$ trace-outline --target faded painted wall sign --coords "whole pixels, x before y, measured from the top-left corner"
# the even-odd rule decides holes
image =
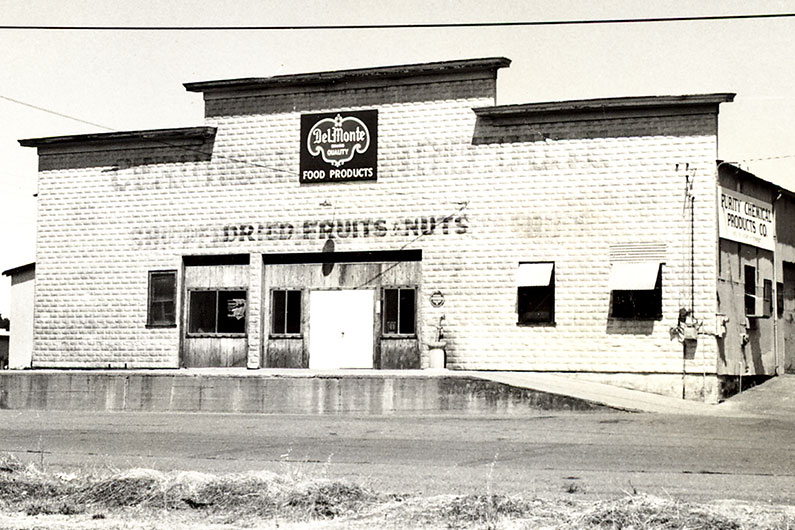
[[[723,187],[719,187],[719,237],[773,251],[775,248],[775,222],[772,204]]]
[[[414,236],[438,234],[445,235],[466,233],[469,227],[466,215],[452,216],[437,216],[420,217],[389,222],[385,219],[306,220],[302,222],[277,222],[254,224],[225,225],[222,231],[222,242],[308,239],[353,238],[384,237],[390,234],[396,236]]]
[[[377,110],[366,110],[302,115],[300,127],[300,183],[339,182],[357,180],[377,180]]]
[[[133,229],[131,233],[132,238],[139,246],[179,249],[190,248],[208,244],[300,240],[316,240],[357,238],[412,237],[438,235],[444,236],[466,234],[469,229],[469,221],[466,215],[446,216],[426,216],[388,220],[383,218],[336,219],[313,219],[301,221],[274,221],[257,223],[247,222],[236,224],[192,226],[150,227]]]

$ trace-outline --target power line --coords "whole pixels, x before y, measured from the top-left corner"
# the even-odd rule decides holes
[[[18,100],[6,96],[0,95],[0,99],[31,108],[67,119],[90,125],[96,127],[109,131],[120,132],[116,130],[103,125],[88,121],[42,107]]]
[[[298,177],[298,174],[294,171],[287,169],[264,165],[259,163],[219,154],[213,151],[207,151],[182,145],[175,144],[161,140],[148,137],[144,131],[136,135],[142,140],[155,144],[184,151],[228,161],[246,166],[255,167],[291,176]],[[91,125],[112,132],[121,132],[120,130],[96,123],[63,113],[6,96],[0,94],[0,99],[34,109],[43,112],[81,123]],[[390,191],[389,195],[404,195],[421,198],[427,200],[432,200],[436,199],[427,196],[401,192],[397,191]]]
[[[457,28],[522,27],[545,26],[573,26],[611,24],[625,24],[679,22],[741,20],[794,18],[795,13],[761,13],[754,14],[716,15],[664,17],[593,19],[522,21],[430,23],[360,24],[298,25],[229,26],[134,26],[120,25],[116,26],[106,25],[91,26],[65,25],[0,25],[0,30],[68,31],[273,31],[296,30],[360,30],[383,29],[424,29]]]
[[[295,172],[258,163],[239,159],[197,149],[186,146],[177,145],[157,139],[147,138],[145,133],[138,135],[142,140],[168,147],[195,153],[206,156],[212,156],[235,163],[261,168],[280,173],[284,173],[295,176]],[[69,115],[2,95],[0,95],[0,99],[31,108],[77,122],[97,127],[112,132],[122,132],[119,130]]]
[[[186,146],[174,144],[160,140],[148,138],[142,133],[140,136],[141,139],[164,146],[198,154],[213,157],[235,163],[252,167],[255,167],[293,176],[298,176],[295,172],[290,170],[266,165],[255,162],[222,155],[214,152],[207,152],[200,149],[193,148]],[[77,122],[89,125],[112,132],[121,132],[120,130],[50,109],[16,99],[0,94],[0,99],[16,104]],[[740,161],[744,163],[781,160],[784,159],[795,158],[795,154],[785,154],[781,155],[775,155],[767,157],[747,158]],[[391,194],[406,195],[411,194],[394,191]],[[539,134],[544,135],[540,131],[534,131]]]

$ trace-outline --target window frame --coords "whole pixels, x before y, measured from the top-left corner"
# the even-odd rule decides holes
[[[746,264],[743,267],[744,302],[744,316],[754,315],[756,311],[756,291],[757,267]]]
[[[191,338],[243,338],[247,337],[248,325],[248,306],[249,296],[248,289],[244,287],[197,287],[187,289],[186,312],[186,337]],[[219,312],[220,306],[219,301],[221,292],[241,292],[245,293],[246,309],[243,321],[243,332],[218,332],[219,316]],[[191,331],[192,311],[191,297],[194,292],[211,292],[215,293],[214,332],[205,331],[197,332]]]
[[[418,288],[414,286],[398,285],[400,286],[386,286],[381,288],[381,336],[385,338],[406,339],[410,339],[417,338],[417,320],[418,316],[417,295]],[[400,331],[402,322],[401,318],[402,312],[401,291],[409,291],[413,293],[413,314],[411,319],[412,331],[405,333]],[[387,291],[397,291],[397,302],[396,331],[392,332],[386,330],[387,320]]]
[[[773,283],[771,279],[763,279],[763,312],[765,317],[769,318],[774,314],[773,299]]]
[[[522,261],[517,264],[517,269],[524,264],[539,265],[552,264],[549,284],[545,286],[516,286],[516,308],[517,326],[523,327],[542,326],[556,326],[556,314],[555,310],[556,302],[556,287],[555,283],[556,261]],[[548,317],[542,318],[529,318],[523,320],[523,316],[532,313],[537,313],[540,311],[522,311],[521,303],[523,299],[522,292],[526,293],[531,292],[541,293],[538,298],[544,297],[542,304],[549,298],[550,309]],[[540,304],[534,303],[535,307],[538,308]],[[546,291],[547,297],[543,296]]]
[[[176,268],[166,270],[154,270],[148,272],[147,318],[146,323],[146,328],[173,328],[177,327],[177,305],[178,281]],[[156,300],[154,294],[154,278],[159,276],[162,277],[170,277],[172,280],[171,296],[170,300]],[[161,320],[155,320],[154,304],[159,304],[168,303],[172,303],[172,309],[168,319]]]
[[[270,308],[269,331],[269,338],[302,338],[304,333],[304,294],[304,290],[299,288],[272,288],[270,291]],[[299,328],[298,332],[288,332],[288,316],[290,307],[289,300],[289,293],[296,292],[299,294],[298,307],[299,315],[298,313]],[[285,293],[284,312],[284,332],[280,332],[274,331],[276,314],[274,310],[276,304],[274,298],[277,293]]]
[[[614,289],[610,291],[609,318],[614,320],[631,321],[648,321],[663,320],[663,296],[662,289],[663,263],[659,263],[654,289]],[[645,310],[643,306],[648,306],[652,310]],[[624,311],[628,308],[632,308],[632,311]],[[618,307],[622,311],[615,311]],[[644,310],[639,311],[638,307]]]
[[[776,314],[777,318],[782,318],[784,314],[784,286],[783,282],[776,282],[776,292],[775,296],[776,300]]]

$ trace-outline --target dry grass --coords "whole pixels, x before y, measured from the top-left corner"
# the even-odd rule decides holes
[[[256,473],[217,475],[189,472],[162,472],[140,469],[103,473],[89,472],[66,476],[43,472],[8,455],[0,455],[0,528],[42,529],[65,528],[205,528],[453,528],[580,529],[669,530],[680,529],[699,530],[786,529],[795,528],[795,508],[735,503],[696,505],[675,500],[635,494],[620,499],[595,502],[568,496],[555,499],[526,498],[493,494],[426,497],[411,495],[388,495],[348,482],[304,477],[301,473]]]

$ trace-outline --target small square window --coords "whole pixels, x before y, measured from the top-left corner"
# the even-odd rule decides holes
[[[176,271],[151,271],[149,275],[147,325],[151,327],[171,327],[176,325]]]
[[[554,263],[547,262],[539,263],[520,263],[517,273],[517,312],[518,324],[555,323],[555,296]]]
[[[271,334],[276,335],[301,335],[302,295],[301,290],[273,290],[272,295],[271,318]]]

